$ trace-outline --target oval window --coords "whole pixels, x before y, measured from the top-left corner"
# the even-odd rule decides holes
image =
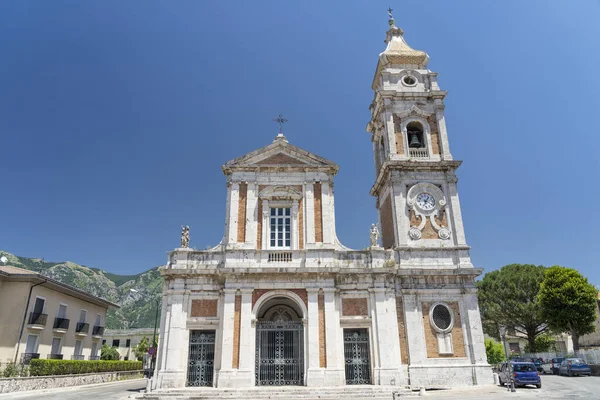
[[[446,331],[451,327],[452,321],[452,316],[450,310],[445,305],[439,304],[434,307],[432,314],[433,323],[438,330],[442,331]]]
[[[415,78],[409,75],[407,75],[403,77],[403,83],[408,86],[412,86],[416,85],[417,81]]]

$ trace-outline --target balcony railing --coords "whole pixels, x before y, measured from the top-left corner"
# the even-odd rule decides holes
[[[47,359],[51,359],[62,360],[63,358],[63,354],[48,354],[47,357]]]
[[[48,315],[47,314],[31,312],[29,317],[28,324],[31,325],[36,325],[45,326],[46,324]]]
[[[72,355],[71,360],[84,360],[84,355]]]
[[[68,330],[70,322],[70,320],[65,318],[60,318],[56,317],[54,321],[53,328],[54,329],[64,330]]]
[[[268,262],[292,262],[292,252],[270,252],[268,255]]]
[[[412,158],[429,158],[428,152],[426,148],[409,148],[409,156]]]
[[[82,322],[78,322],[76,326],[76,333],[83,333],[87,334],[89,331],[89,324],[87,323]]]
[[[89,360],[100,360],[100,356],[89,356]]]
[[[29,365],[31,359],[39,359],[40,355],[39,353],[23,353],[21,357],[21,363],[25,365]]]
[[[106,329],[102,326],[94,326],[93,329],[92,334],[95,336],[102,336],[104,333],[104,329]]]

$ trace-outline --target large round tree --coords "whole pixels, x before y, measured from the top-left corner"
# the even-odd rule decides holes
[[[515,332],[527,338],[530,349],[535,350],[536,337],[548,330],[547,320],[542,316],[541,308],[537,298],[546,268],[542,266],[515,264],[510,264],[498,270],[487,273],[481,281],[477,282],[479,303],[482,317],[484,332],[493,337],[499,338],[499,325],[514,328]]]
[[[542,310],[543,317],[547,320],[549,325],[554,331],[570,333],[572,337],[575,352],[579,350],[579,336],[594,332],[598,297],[598,290],[588,282],[586,278],[576,270],[559,266],[554,266],[546,270],[544,279],[540,287],[539,300]]]

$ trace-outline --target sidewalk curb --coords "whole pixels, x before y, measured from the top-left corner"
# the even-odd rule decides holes
[[[115,381],[99,383],[83,385],[69,386],[53,388],[32,390],[26,391],[19,391],[7,393],[0,394],[0,399],[11,398],[7,396],[19,396],[17,395],[29,396],[37,394],[45,394],[58,392],[65,391],[70,391],[75,390],[81,388],[92,388],[123,383],[128,382],[144,382],[148,378],[138,378],[136,379],[130,379]]]

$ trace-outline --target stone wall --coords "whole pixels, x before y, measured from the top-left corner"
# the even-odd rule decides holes
[[[30,377],[0,378],[0,394],[36,390],[75,386],[111,382],[120,380],[142,378],[142,371],[124,371],[120,372],[114,372],[87,374],[51,376]]]

